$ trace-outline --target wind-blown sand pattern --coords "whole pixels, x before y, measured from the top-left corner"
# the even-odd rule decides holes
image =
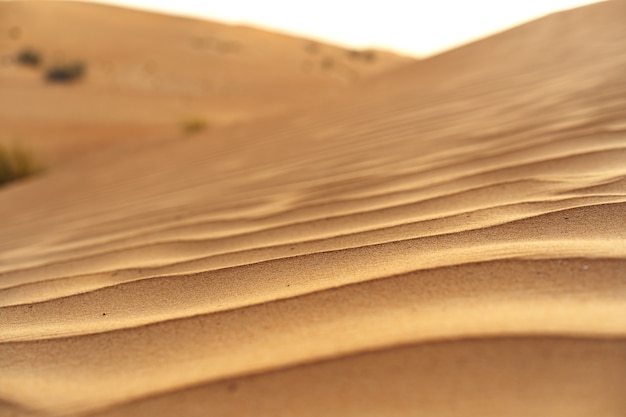
[[[623,416],[626,412],[626,118],[626,1],[612,1],[553,15],[459,49],[384,74],[341,95],[284,114],[181,141],[159,143],[131,153],[96,155],[0,191],[0,415],[171,416],[371,416],[419,415],[440,416]]]

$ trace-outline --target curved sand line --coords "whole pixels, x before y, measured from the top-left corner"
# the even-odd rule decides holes
[[[421,268],[445,266],[450,263],[440,263],[444,253],[458,251],[460,259],[471,259],[475,262],[485,260],[507,258],[517,256],[527,256],[527,248],[516,254],[514,247],[520,247],[524,242],[515,242],[521,238],[532,239],[532,236],[518,236],[509,243],[506,250],[495,249],[499,246],[480,236],[495,233],[489,230],[504,232],[521,219],[509,219],[513,225],[504,224],[470,229],[463,227],[469,222],[481,223],[482,218],[492,218],[493,212],[473,213],[458,216],[458,223],[446,218],[447,227],[443,228],[428,223],[408,224],[367,233],[361,233],[309,242],[290,243],[286,245],[219,255],[172,265],[166,268],[142,268],[129,271],[118,270],[87,276],[83,275],[18,284],[0,290],[0,299],[6,305],[20,304],[45,300],[39,294],[45,293],[49,297],[65,296],[137,280],[167,275],[170,279],[183,274],[197,273],[201,271],[221,270],[236,277],[241,266],[293,258],[297,261],[304,256],[351,249],[422,239],[439,240],[437,252],[422,251],[417,265]],[[571,234],[576,233],[576,229],[569,224],[584,216],[594,230],[577,231],[582,237],[575,242],[564,240],[561,253],[549,248],[550,255],[572,253],[573,247],[585,248],[577,255],[594,257],[598,250],[599,241],[589,240],[589,234],[601,232],[594,226],[592,207],[578,206],[579,210],[569,209],[546,212],[542,209],[545,214],[551,213],[551,218],[560,218]],[[618,217],[611,222],[611,229],[602,231],[605,241],[615,231],[617,239],[609,244],[614,257],[626,251],[620,243],[622,218]],[[474,241],[474,246],[469,252],[446,245],[444,241],[452,239],[457,245],[464,235],[466,241]],[[556,247],[557,243],[550,243],[550,233],[544,233],[541,237],[535,236],[535,246]],[[525,206],[523,219],[528,220],[532,212]],[[28,271],[30,277],[37,277],[32,271]],[[428,240],[422,240],[423,245],[428,246]],[[482,252],[483,256],[468,255]],[[437,234],[431,234],[433,229],[439,230]]]
[[[475,336],[494,336],[506,334],[544,334],[583,335],[589,337],[622,337],[626,323],[621,314],[626,281],[619,271],[624,261],[571,261],[507,261],[437,269],[324,291],[298,298],[271,302],[266,304],[108,333],[56,339],[0,344],[5,387],[15,387],[1,396],[25,404],[38,404],[53,409],[81,402],[86,406],[98,399],[112,401],[162,390],[175,385],[187,385],[211,379],[221,379],[240,373],[279,367],[292,363],[419,341]],[[47,396],[35,391],[20,389],[34,376],[44,384],[50,377],[55,379],[55,395]],[[135,313],[113,310],[116,305],[110,305],[105,317],[93,305],[92,320],[115,320],[120,313],[124,322]],[[129,366],[139,369],[124,386],[117,383],[117,375]],[[66,395],[93,378],[79,399]],[[37,371],[26,380],[19,377],[24,366]],[[586,274],[587,280],[571,280],[571,272]],[[72,345],[72,356],[64,355],[67,343]],[[53,363],[55,372],[48,375],[46,363]],[[76,363],[85,363],[80,374],[75,373]],[[175,365],[178,372],[173,374],[170,367]],[[172,333],[175,338],[163,338]],[[213,355],[205,355],[208,348]]]
[[[86,414],[95,417],[112,417],[129,415],[184,414],[190,416],[202,416],[209,409],[222,416],[256,415],[261,416],[289,416],[293,413],[303,416],[376,416],[380,415],[397,416],[411,415],[416,408],[430,415],[449,415],[453,414],[525,416],[546,414],[553,415],[584,416],[592,414],[619,417],[624,409],[620,384],[623,377],[626,346],[624,340],[605,340],[532,336],[528,337],[507,337],[440,341],[371,352],[249,376],[233,378],[158,394],[113,406],[107,410]]]

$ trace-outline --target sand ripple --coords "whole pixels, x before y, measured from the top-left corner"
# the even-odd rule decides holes
[[[621,390],[626,373],[626,117],[625,53],[626,29],[615,16],[625,11],[625,2],[608,2],[553,16],[384,76],[331,102],[311,105],[309,109],[120,157],[104,155],[86,166],[72,166],[0,192],[0,415],[208,415],[344,415],[492,415],[622,415],[626,408]],[[505,45],[539,45],[535,34],[553,27],[570,29],[538,56],[524,50],[504,66],[496,60]],[[594,36],[567,23],[587,20],[597,26]]]

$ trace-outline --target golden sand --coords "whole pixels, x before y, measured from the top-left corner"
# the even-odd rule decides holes
[[[0,415],[85,416],[310,416],[623,416],[626,412],[626,193],[626,43],[626,2],[612,1],[556,14],[430,59],[401,65],[391,57],[387,69],[349,86],[331,85],[317,97],[288,110],[285,100],[272,115],[246,114],[245,121],[181,140],[158,140],[131,147],[124,145],[58,166],[43,176],[0,190]],[[274,87],[260,83],[254,100],[272,96]],[[129,108],[138,105],[122,93],[116,99]],[[93,99],[88,83],[73,90]],[[300,82],[318,90],[317,78],[302,78]]]

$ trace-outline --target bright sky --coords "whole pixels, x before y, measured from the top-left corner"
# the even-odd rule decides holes
[[[97,0],[101,2],[234,23],[239,23],[331,42],[349,47],[365,48],[370,47],[382,48],[416,56],[429,55],[502,30],[509,27],[556,11],[596,2],[592,0],[368,0],[311,0],[307,1],[279,0]]]

